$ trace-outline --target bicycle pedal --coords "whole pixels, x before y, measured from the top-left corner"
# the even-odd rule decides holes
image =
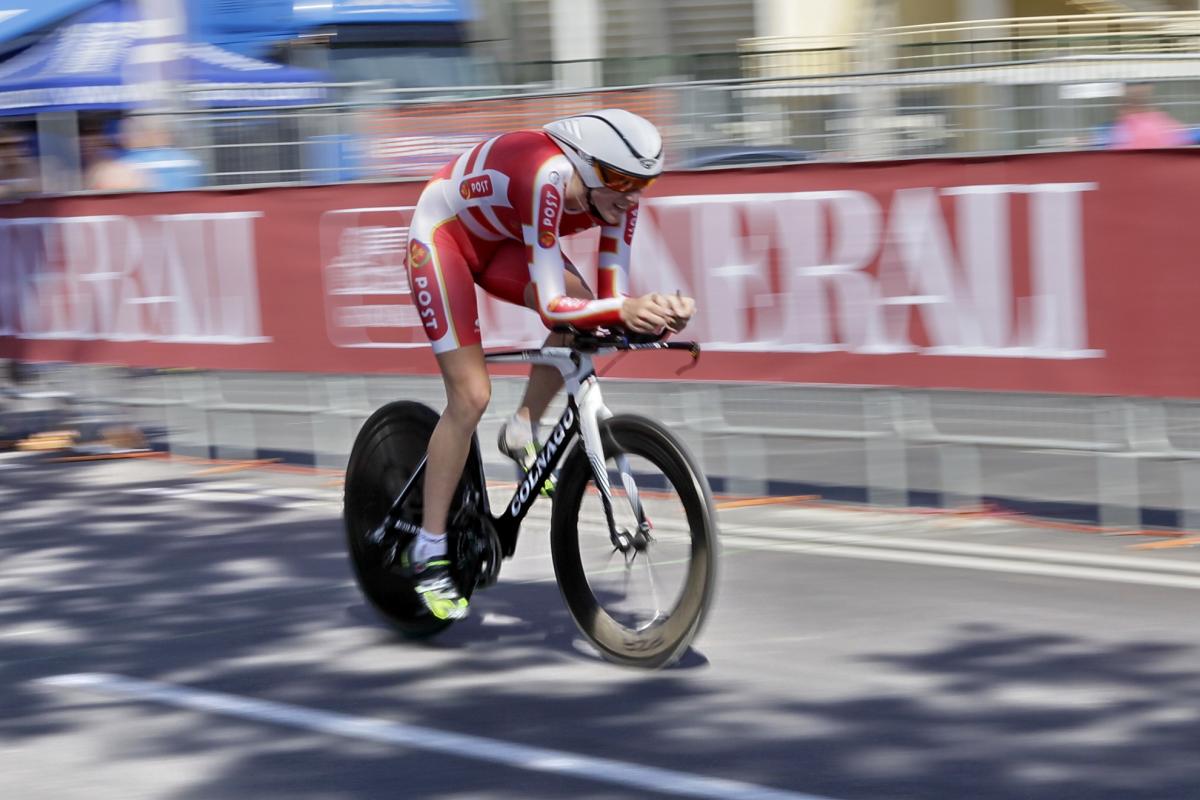
[[[396,519],[391,526],[392,531],[402,536],[414,537],[420,534],[420,526],[403,519]]]

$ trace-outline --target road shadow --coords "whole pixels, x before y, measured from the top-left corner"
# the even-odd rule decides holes
[[[974,800],[1117,800],[1197,797],[1200,688],[1196,647],[1146,638],[1113,644],[1098,637],[1042,635],[1015,624],[950,628],[939,643],[917,652],[864,647],[857,660],[885,668],[897,681],[887,689],[849,683],[831,662],[826,675],[788,692],[770,692],[730,681],[699,652],[687,655],[676,670],[645,672],[606,666],[577,647],[579,635],[551,581],[501,583],[478,597],[475,616],[426,644],[404,642],[361,601],[343,555],[339,521],[254,513],[235,503],[197,507],[186,521],[170,501],[125,494],[85,480],[89,467],[40,465],[5,478],[0,513],[0,689],[0,750],[79,731],[85,723],[69,711],[83,694],[48,691],[36,679],[75,672],[102,672],[188,684],[197,688],[697,774],[849,800],[970,798]],[[450,761],[415,748],[358,743],[216,714],[190,714],[186,722],[136,741],[107,741],[97,746],[108,756],[150,766],[202,755],[207,766],[195,783],[168,796],[173,800],[245,797],[323,800],[332,797],[616,798],[656,795],[499,765],[468,751]],[[133,723],[161,721],[162,707],[108,698]],[[341,655],[320,660],[305,657],[314,638]],[[786,672],[790,666],[763,655],[762,669]]]

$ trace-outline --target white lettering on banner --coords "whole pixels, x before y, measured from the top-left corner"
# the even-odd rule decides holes
[[[335,309],[336,324],[340,327],[381,328],[410,327],[420,324],[416,309],[411,306],[391,305],[393,306],[352,306]]]
[[[428,348],[428,340],[423,327],[437,328],[436,312],[426,305],[424,320],[416,309],[406,270],[408,232],[413,206],[329,210],[323,215],[320,225],[322,263],[324,267],[328,337],[335,346],[350,348]],[[534,342],[546,335],[536,313],[498,300],[477,289],[477,299],[487,347]],[[426,304],[432,301],[432,295],[425,296]]]
[[[426,344],[421,321],[413,304],[405,263],[408,233],[413,207],[382,207],[333,210],[325,213],[320,222],[320,242],[324,281],[327,331],[330,342],[339,347],[418,347]]]
[[[898,189],[884,209],[872,195],[855,191],[652,198],[645,201],[634,246],[632,278],[636,292],[679,289],[696,295],[701,312],[688,332],[713,349],[752,351],[832,351],[1063,359],[1103,357],[1103,351],[1088,349],[1083,244],[1083,194],[1099,189],[1092,182]],[[1023,196],[1029,217],[1028,276],[1018,275],[1009,216]],[[1029,287],[1025,296],[1017,295],[1022,276]],[[956,224],[953,240],[949,232],[950,216]]]
[[[0,220],[0,335],[15,336],[21,333],[21,315],[26,286],[32,283],[39,272],[39,265],[51,258],[48,254],[52,247],[52,237],[45,234],[43,226],[53,221],[34,218]],[[28,309],[25,313],[32,314],[36,310]]]
[[[631,277],[635,292],[682,290],[697,297],[700,313],[687,332],[712,350],[888,353],[1056,359],[1099,358],[1105,353],[1088,347],[1083,244],[1083,197],[1099,188],[1091,183],[902,188],[882,201],[862,191],[664,197],[644,200],[635,238]],[[400,313],[414,304],[403,268],[410,208],[345,209],[328,213],[321,226],[328,304],[391,308],[388,313],[330,314],[330,339],[345,347],[424,347],[420,316]],[[534,313],[477,293],[485,346],[527,346],[544,339],[544,328]],[[564,251],[585,276],[594,275],[599,233],[594,229],[561,240]],[[1014,241],[1012,219],[1018,212],[1028,214],[1028,240]],[[367,331],[388,326],[345,323],[366,320],[404,320],[388,333]]]
[[[101,216],[0,219],[0,333],[26,338],[205,343],[241,343],[270,341],[262,335],[254,240],[254,220],[263,215],[257,212],[167,215],[151,217]]]

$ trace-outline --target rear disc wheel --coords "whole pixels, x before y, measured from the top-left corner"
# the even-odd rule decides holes
[[[425,455],[430,438],[439,418],[436,412],[419,402],[399,401],[380,408],[363,425],[355,441],[346,471],[343,516],[349,555],[356,580],[363,594],[388,621],[404,635],[415,638],[430,637],[449,627],[452,622],[431,616],[414,589],[412,578],[400,568],[399,559],[389,548],[370,541],[369,534],[377,529]],[[448,517],[452,520],[462,517],[463,500],[471,492],[477,492],[474,448]],[[422,500],[423,484],[422,478],[414,485],[401,510],[403,519],[419,525],[423,518]],[[474,580],[464,581],[459,559],[452,559],[452,574],[465,597],[474,589]],[[448,552],[457,553],[461,549],[458,534],[454,531],[448,544]]]

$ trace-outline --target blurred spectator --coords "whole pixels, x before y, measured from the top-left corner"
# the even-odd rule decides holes
[[[170,131],[162,118],[151,116],[133,116],[124,120],[121,126],[121,141],[126,151],[120,158],[121,163],[138,171],[142,176],[145,191],[176,191],[197,188],[203,184],[201,164],[197,159],[185,151],[172,146]]]
[[[1168,114],[1153,107],[1153,87],[1147,83],[1127,84],[1123,102],[1115,122],[1107,135],[1107,147],[1120,150],[1180,147],[1191,144],[1191,138],[1186,129]]]
[[[104,125],[94,122],[85,125],[81,131],[80,144],[84,175],[84,189],[109,192],[145,191],[150,183],[138,168],[122,162],[122,153],[113,135],[115,128],[114,121]]]
[[[25,138],[16,130],[0,129],[0,201],[17,200],[37,193],[39,189],[36,162],[28,150]]]

